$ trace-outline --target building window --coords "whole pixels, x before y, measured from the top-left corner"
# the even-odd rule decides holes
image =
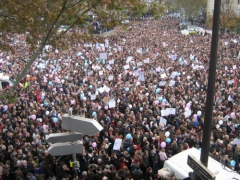
[[[237,9],[237,15],[240,16],[240,9]]]
[[[240,0],[238,0],[238,4],[240,4]]]
[[[229,4],[229,1],[231,0],[226,0],[226,4]]]

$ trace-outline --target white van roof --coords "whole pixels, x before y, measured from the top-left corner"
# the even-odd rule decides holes
[[[174,171],[177,177],[182,179],[188,177],[188,173],[191,172],[193,172],[193,169],[189,167],[187,163],[188,155],[193,155],[196,159],[200,160],[200,152],[199,150],[195,148],[192,148],[175,155],[166,161],[164,163],[164,167],[173,171]],[[240,180],[240,175],[232,170],[226,167],[223,167],[223,165],[217,161],[210,157],[209,156],[208,164],[208,168],[212,173],[216,175],[216,179],[214,180],[229,180],[238,179]]]

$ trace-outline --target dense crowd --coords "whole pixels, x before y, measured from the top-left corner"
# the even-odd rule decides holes
[[[113,179],[137,180],[166,179],[175,179],[174,172],[163,171],[164,161],[178,153],[193,147],[201,149],[202,133],[204,118],[210,51],[211,35],[206,33],[189,36],[182,35],[178,28],[179,20],[167,19],[161,20],[145,20],[129,24],[127,28],[115,27],[115,34],[95,43],[88,42],[82,43],[71,40],[65,40],[70,48],[61,50],[46,45],[43,53],[36,60],[29,70],[22,84],[15,92],[18,101],[10,104],[7,100],[1,101],[0,124],[1,133],[0,144],[0,179],[32,180],[39,179],[80,179],[84,180]],[[234,139],[239,137],[240,112],[239,105],[240,98],[239,93],[239,36],[234,34],[222,34],[219,38],[218,60],[212,126],[210,156],[236,171],[239,171],[240,153],[240,146],[231,143]],[[45,135],[64,131],[61,126],[61,118],[71,110],[72,114],[97,120],[105,128],[93,137],[85,135],[83,139],[84,147],[83,153],[77,155],[77,159],[80,163],[80,169],[75,169],[70,166],[71,156],[54,157],[46,150],[52,145],[45,140]],[[12,39],[12,45],[15,49],[15,53],[7,52],[0,52],[0,71],[15,80],[32,54],[23,35],[16,35],[16,39]],[[116,139],[122,139],[120,150],[113,148]]]

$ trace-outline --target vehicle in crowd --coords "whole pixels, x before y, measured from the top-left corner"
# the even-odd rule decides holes
[[[188,149],[180,153],[175,155],[164,162],[164,168],[165,168],[174,172],[177,179],[183,179],[187,177],[188,177],[190,172],[193,172],[193,169],[187,164],[188,156],[188,155],[192,155],[193,156],[198,160],[200,160],[200,157],[201,151],[195,148],[190,148],[192,149]],[[212,173],[216,175],[216,176],[215,180],[227,180],[240,179],[240,175],[231,169],[230,169],[227,167],[226,167],[221,163],[217,161],[210,157],[209,156],[208,163],[208,168]]]

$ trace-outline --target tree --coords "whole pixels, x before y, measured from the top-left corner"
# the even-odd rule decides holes
[[[83,41],[92,38],[92,27],[88,20],[89,14],[92,14],[97,17],[107,27],[112,27],[118,24],[121,20],[125,18],[126,13],[121,13],[126,9],[129,11],[134,11],[144,6],[141,0],[0,0],[0,41],[1,39],[0,48],[3,49],[7,49],[12,48],[10,44],[12,38],[17,34],[26,34],[26,42],[31,46],[31,55],[22,72],[20,72],[12,89],[14,90],[27,73],[30,67],[36,59],[43,51],[46,45],[50,45],[53,47],[64,48],[65,44],[64,39],[69,31],[71,32],[71,38],[79,39]],[[62,31],[58,29],[63,25],[67,25],[67,28]],[[81,28],[81,33],[79,33],[79,25]]]
[[[233,1],[227,0],[222,0],[221,4],[220,21],[220,28],[224,30],[227,29],[232,29],[236,27],[239,23],[238,24],[239,19],[236,15],[234,11],[234,5]],[[209,25],[212,29],[213,18],[214,17],[210,16],[208,17],[209,21]]]
[[[220,21],[220,27],[224,29],[228,28],[229,29],[235,26],[237,22],[237,18],[235,13],[234,10],[234,6],[233,1],[228,0],[224,0],[221,2],[221,6]]]
[[[173,9],[174,9],[183,14],[184,16],[185,14],[185,18],[189,19],[193,19],[193,18],[198,16],[202,8],[205,8],[207,4],[207,1],[205,0],[177,0],[173,0],[172,6],[173,4]]]

